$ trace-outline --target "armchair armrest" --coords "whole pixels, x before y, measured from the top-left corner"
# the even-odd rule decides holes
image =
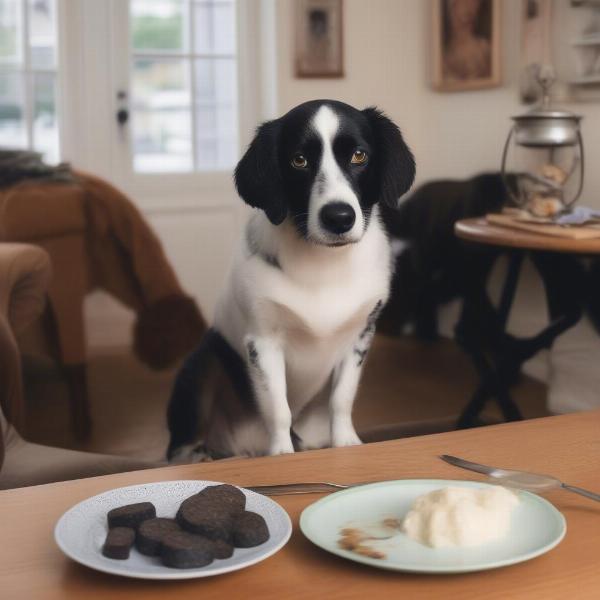
[[[51,276],[50,260],[46,252],[40,248],[32,245],[13,243],[0,243],[0,315],[4,316],[13,332],[18,333],[38,316],[42,312],[45,301],[45,296]]]
[[[51,273],[50,260],[45,251],[34,246],[24,244],[0,243],[0,430],[0,465],[1,467],[8,428],[5,416],[14,424],[19,425],[23,407],[20,355],[13,333],[21,330],[40,314],[44,306],[44,300]]]

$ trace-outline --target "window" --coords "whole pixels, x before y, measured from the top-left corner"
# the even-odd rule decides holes
[[[57,105],[57,60],[56,5],[55,0],[0,0],[0,146],[4,148],[33,149],[42,153],[46,162],[58,163],[60,153]]]
[[[155,172],[217,171],[230,169],[237,159],[238,143],[238,120],[236,10],[235,0],[130,0],[131,90],[132,157],[134,171],[142,173]]]

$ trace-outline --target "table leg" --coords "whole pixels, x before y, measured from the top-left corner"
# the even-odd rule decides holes
[[[518,251],[510,253],[506,278],[502,290],[498,312],[500,329],[504,332],[512,306],[516,292],[519,277],[523,261],[525,256],[523,252]]]
[[[460,319],[456,328],[456,341],[469,356],[479,376],[480,385],[459,417],[457,424],[457,428],[466,428],[479,425],[478,417],[489,398],[495,398],[506,420],[518,420],[522,418],[519,410],[510,396],[509,387],[516,379],[519,368],[510,361],[504,361],[500,359],[501,350],[506,340],[505,328],[513,301],[524,256],[522,252],[512,252],[509,257],[509,263],[498,310],[494,308],[486,291],[486,278],[473,277],[464,300]]]
[[[543,282],[551,324],[548,328],[548,332],[544,331],[540,333],[549,348],[557,336],[577,323],[582,316],[584,300],[588,293],[587,284],[587,277],[582,262],[572,257],[555,253],[538,252],[531,255],[533,262]]]
[[[498,310],[494,309],[485,289],[485,282],[482,278],[473,283],[466,296],[456,332],[457,342],[470,357],[480,378],[480,385],[463,411],[457,423],[458,428],[476,427],[478,417],[488,398],[495,398],[506,421],[521,420],[522,416],[519,409],[510,396],[510,386],[517,380],[522,364],[541,350],[550,348],[557,337],[577,323],[582,313],[582,300],[585,296],[585,276],[580,263],[568,256],[541,252],[532,254],[532,259],[543,283],[551,321],[549,325],[536,335],[529,338],[518,338],[506,333],[506,326],[515,294],[523,259],[525,254],[522,250],[511,254]]]

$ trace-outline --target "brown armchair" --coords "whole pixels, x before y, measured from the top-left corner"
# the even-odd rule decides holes
[[[14,335],[41,314],[51,274],[50,260],[46,252],[37,247],[25,244],[0,243],[0,489],[25,486],[145,468],[155,465],[127,458],[72,451],[29,443],[20,436],[18,429],[22,423],[24,404],[20,355]]]

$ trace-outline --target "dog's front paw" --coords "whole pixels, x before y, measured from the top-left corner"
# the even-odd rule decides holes
[[[361,445],[362,443],[356,432],[353,427],[341,427],[335,428],[332,432],[332,447],[341,447],[348,446]]]
[[[294,448],[291,439],[288,435],[287,437],[275,438],[271,443],[269,449],[269,455],[273,456],[276,455],[291,453],[294,453]]]

